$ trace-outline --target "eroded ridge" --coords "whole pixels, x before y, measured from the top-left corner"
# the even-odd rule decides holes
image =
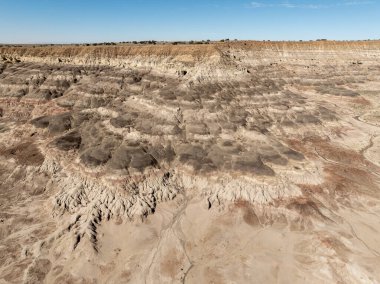
[[[379,281],[380,252],[377,248],[378,235],[380,165],[379,138],[380,49],[377,42],[355,43],[263,44],[247,42],[201,47],[141,47],[141,54],[134,48],[106,49],[102,47],[79,51],[74,47],[1,49],[0,74],[0,222],[0,275],[4,281],[33,283],[38,282],[125,281],[138,283],[187,282],[220,282],[229,278],[245,283],[255,275],[263,282],[274,282],[285,277],[299,283],[307,275],[310,282],[337,281],[351,283]]]

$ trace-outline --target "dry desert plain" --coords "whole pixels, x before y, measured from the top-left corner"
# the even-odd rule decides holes
[[[0,283],[380,283],[380,41],[344,42],[325,41],[311,42],[262,42],[248,41],[189,45],[44,46],[0,46]]]

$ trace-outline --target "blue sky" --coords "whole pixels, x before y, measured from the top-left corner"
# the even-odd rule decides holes
[[[64,43],[143,40],[186,40],[209,39],[214,40],[223,38],[238,39],[279,40],[305,40],[323,38],[342,40],[349,39],[359,39],[380,38],[380,0],[274,0],[127,0],[0,0],[0,43]]]

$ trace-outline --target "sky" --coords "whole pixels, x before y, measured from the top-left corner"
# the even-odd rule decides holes
[[[170,41],[193,40],[217,40],[226,38],[244,40],[310,40],[323,38],[339,40],[380,39],[380,0],[245,0],[0,0],[0,43],[67,43],[110,42],[150,40],[166,40]]]

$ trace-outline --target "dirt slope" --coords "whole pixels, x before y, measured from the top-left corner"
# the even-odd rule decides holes
[[[380,281],[380,222],[380,43],[376,41],[354,42],[235,42],[204,45],[180,45],[85,47],[68,46],[40,47],[1,47],[0,54],[0,283],[231,283],[376,283]]]

